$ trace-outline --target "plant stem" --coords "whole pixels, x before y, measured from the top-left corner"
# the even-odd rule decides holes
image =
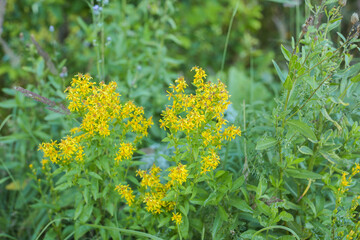
[[[232,17],[231,17],[229,25],[226,39],[225,44],[222,60],[221,69],[220,71],[222,72],[224,68],[225,59],[227,50],[228,44],[229,39],[232,26],[234,18],[236,14],[238,8],[239,2],[238,0],[237,2],[233,12]]]
[[[331,74],[329,75],[327,75],[329,76],[325,78],[313,92],[301,107],[296,110],[291,116],[286,119],[285,118],[285,122],[289,120],[291,118],[304,107],[317,91],[325,82],[327,80],[333,75]]]

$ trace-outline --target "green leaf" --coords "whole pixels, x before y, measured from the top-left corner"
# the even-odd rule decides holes
[[[243,174],[242,176],[241,176],[237,179],[235,181],[232,186],[231,191],[234,191],[240,188],[243,184],[245,180],[245,178]]]
[[[203,206],[206,206],[209,202],[211,204],[212,201],[216,199],[217,192],[215,191],[211,193],[205,201],[204,200]]]
[[[170,221],[171,217],[169,216],[165,217],[163,217],[159,219],[159,223],[158,226],[159,228],[163,226],[168,225],[168,224]]]
[[[3,177],[5,178],[0,179],[0,184],[4,183],[5,182],[9,179],[10,179],[9,175],[8,177]]]
[[[300,152],[306,155],[313,155],[313,152],[309,147],[305,146],[301,146],[299,149]]]
[[[360,81],[360,74],[356,75],[355,77],[351,78],[351,81],[355,83],[356,83]]]
[[[293,86],[293,82],[291,77],[289,74],[286,78],[286,79],[283,85],[285,89],[290,91],[291,90]]]
[[[278,141],[274,138],[273,137],[269,137],[264,139],[263,139],[259,141],[258,142],[256,146],[256,150],[264,150],[268,148],[272,147],[276,145]]]
[[[171,191],[170,190],[162,200],[163,201],[174,201],[175,199],[176,192],[172,190]]]
[[[282,83],[284,83],[286,78],[285,74],[283,73],[277,64],[273,59],[272,61],[274,66],[280,79]]]
[[[92,213],[93,209],[93,205],[91,204],[87,204],[83,209],[81,214],[79,218],[80,221],[84,223],[89,219]]]
[[[223,221],[218,211],[217,213],[211,229],[212,239],[216,239],[216,234],[222,225],[223,223]]]
[[[323,176],[317,173],[313,172],[303,169],[285,169],[285,172],[290,176],[294,178],[305,179],[321,179],[322,177]]]
[[[253,213],[253,209],[243,200],[236,198],[232,198],[229,200],[229,204],[234,207],[244,212]]]
[[[89,172],[88,174],[93,177],[99,180],[102,180],[101,176],[94,172]]]
[[[107,200],[105,204],[105,208],[109,213],[112,217],[114,214],[114,208],[115,210],[114,202],[109,199],[110,200]]]
[[[57,186],[54,190],[57,191],[62,191],[70,187],[68,182],[64,183],[63,183]]]
[[[279,216],[281,220],[288,222],[290,221],[294,221],[294,220],[293,216],[289,213],[285,212],[287,211],[282,211]]]
[[[287,61],[289,61],[291,56],[291,54],[281,43],[281,50],[283,55]]]
[[[333,152],[327,152],[323,150],[320,150],[320,154],[327,160],[331,163],[334,164],[338,164],[341,159],[338,155]]]
[[[90,230],[91,230],[91,227],[90,226],[82,225],[78,223],[76,223],[75,226],[75,232],[74,236],[76,240],[81,238],[84,234]]]
[[[182,218],[182,222],[179,227],[181,232],[183,238],[184,237],[186,240],[188,237],[189,228],[189,224],[188,217],[186,215],[183,215]]]
[[[220,205],[218,205],[218,212],[220,216],[223,221],[227,221],[229,216],[228,215],[224,208]]]
[[[99,199],[98,198],[99,192],[99,184],[98,180],[94,179],[92,179],[90,189],[91,187],[91,192],[94,199],[95,200]]]
[[[84,207],[84,203],[82,202],[80,202],[77,206],[74,213],[74,220],[76,220],[81,214]]]
[[[288,123],[287,124],[292,127],[298,132],[311,141],[315,143],[317,142],[317,140],[316,136],[311,128],[305,123],[299,120],[290,120],[286,122]]]

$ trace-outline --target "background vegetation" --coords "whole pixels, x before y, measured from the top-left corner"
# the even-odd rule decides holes
[[[351,170],[359,160],[359,130],[356,125],[359,119],[359,88],[349,86],[359,72],[358,51],[344,51],[327,60],[316,57],[335,53],[337,48],[344,45],[340,32],[346,38],[353,25],[350,21],[352,14],[360,9],[357,1],[349,1],[341,10],[342,20],[331,26],[331,34],[320,28],[310,29],[302,44],[306,47],[293,54],[294,43],[298,43],[302,30],[302,26],[313,12],[309,6],[326,6],[329,12],[339,1],[241,0],[177,1],[173,0],[119,1],[76,1],[54,0],[34,1],[28,0],[10,1],[0,0],[0,198],[0,238],[19,239],[54,238],[52,231],[41,231],[47,229],[54,209],[71,207],[49,202],[51,198],[50,186],[45,187],[48,203],[38,201],[40,195],[29,164],[41,169],[42,153],[37,151],[40,143],[63,138],[74,124],[69,117],[54,111],[14,90],[15,85],[67,106],[64,90],[69,86],[72,77],[78,73],[90,73],[97,82],[115,81],[124,101],[131,100],[144,107],[146,117],[152,116],[154,123],[139,147],[146,157],[141,160],[150,162],[154,159],[161,163],[161,154],[166,154],[166,143],[159,143],[167,135],[157,124],[167,103],[166,92],[170,83],[180,76],[191,79],[192,75],[189,71],[195,65],[206,69],[210,82],[220,78],[228,87],[232,104],[226,112],[226,119],[242,128],[243,134],[220,152],[227,157],[226,165],[219,167],[235,180],[243,176],[239,189],[230,188],[228,193],[245,200],[246,206],[222,201],[226,211],[225,215],[214,204],[195,210],[204,215],[210,210],[213,214],[208,222],[204,221],[187,237],[195,239],[221,239],[251,239],[257,231],[269,227],[257,235],[259,239],[272,238],[294,239],[288,230],[272,228],[278,225],[294,231],[301,239],[327,239],[335,234],[326,230],[333,220],[346,222],[344,229],[336,230],[337,239],[343,239],[355,229],[353,220],[345,214],[356,205],[350,205],[360,190],[354,173],[352,189],[347,197],[336,192],[344,170],[351,174]],[[335,77],[329,87],[339,87],[331,94],[323,88],[314,96],[325,101],[307,105],[295,121],[305,122],[312,129],[302,128],[308,135],[295,134],[300,122],[291,122],[290,126],[280,124],[299,109],[321,81],[327,77],[324,71]],[[300,99],[287,98],[287,92],[295,88],[296,83],[290,87],[281,76],[291,72],[291,64],[301,64],[309,62],[308,68],[302,69],[312,80],[291,92]],[[147,226],[140,229],[133,226],[120,226],[166,238],[174,236],[158,227]],[[304,62],[293,58],[294,54],[301,57],[302,51],[311,53]],[[327,25],[330,17],[322,13],[315,19]],[[315,34],[324,48],[310,47]],[[99,237],[96,233],[89,231],[83,238]],[[216,181],[225,181],[228,175],[221,173]],[[346,199],[335,214],[339,199]],[[70,227],[62,236],[72,236]],[[325,197],[316,196],[320,189]],[[313,69],[318,62],[326,64]],[[346,84],[341,84],[339,79],[346,79]],[[351,104],[346,109],[342,102]],[[319,142],[314,141],[312,131]],[[136,158],[141,159],[141,154],[137,153]]]

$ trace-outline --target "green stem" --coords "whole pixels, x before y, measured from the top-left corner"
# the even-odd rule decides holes
[[[238,0],[236,4],[236,5],[232,14],[232,15],[229,25],[226,38],[225,45],[223,53],[221,68],[220,72],[221,71],[222,72],[224,68],[225,59],[227,50],[228,44],[229,39],[232,26],[234,18],[236,14],[238,8],[239,2]]]
[[[327,80],[333,75],[331,73],[329,76],[325,78],[313,92],[301,107],[296,110],[291,116],[286,119],[285,118],[285,122],[283,124],[291,118],[304,107],[317,91],[325,82]]]

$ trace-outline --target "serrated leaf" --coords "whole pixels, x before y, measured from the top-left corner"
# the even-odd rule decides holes
[[[264,150],[271,147],[275,146],[277,144],[277,140],[275,138],[269,137],[264,139],[263,139],[259,141],[258,142],[256,146],[256,150]]]
[[[305,123],[299,120],[291,120],[287,121],[287,124],[292,127],[298,132],[311,141],[315,143],[317,140],[316,136],[311,128]]]

